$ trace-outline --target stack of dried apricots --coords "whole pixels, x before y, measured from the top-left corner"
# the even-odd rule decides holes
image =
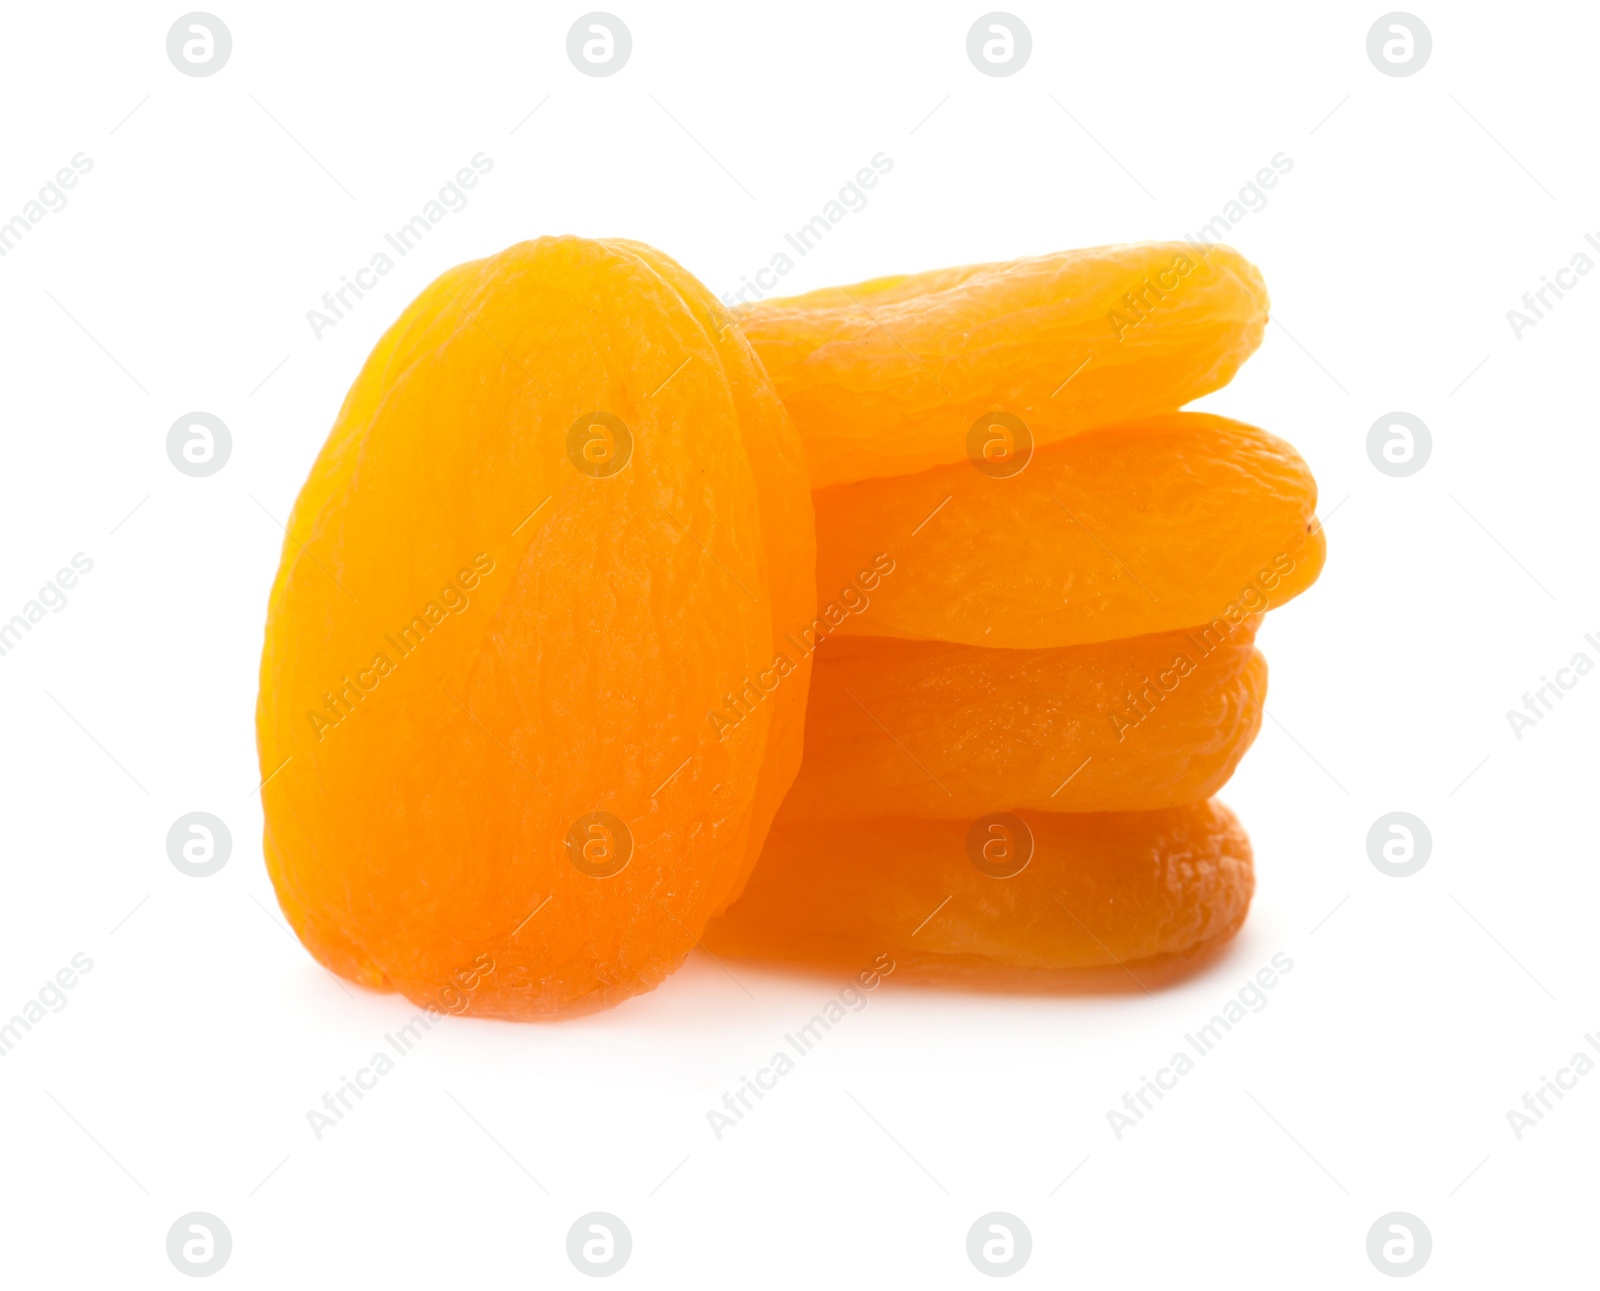
[[[1266,667],[1253,642],[1261,614],[1311,585],[1324,559],[1311,473],[1289,444],[1250,426],[1177,408],[1225,384],[1262,339],[1267,297],[1256,269],[1223,246],[1128,245],[893,278],[763,303],[735,319],[684,268],[642,243],[546,237],[446,272],[409,307],[366,360],[294,509],[268,614],[257,717],[268,868],[286,916],[314,956],[338,974],[437,1010],[533,1020],[588,1013],[655,986],[698,944],[717,954],[856,969],[892,954],[898,977],[1015,989],[1150,985],[1222,945],[1243,921],[1254,886],[1249,843],[1232,814],[1212,800],[1260,728]]]

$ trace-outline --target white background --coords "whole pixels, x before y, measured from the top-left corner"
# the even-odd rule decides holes
[[[1411,78],[1380,76],[1364,48],[1380,5],[1023,5],[1034,53],[1016,76],[980,76],[964,51],[978,3],[621,6],[634,54],[615,77],[582,77],[564,51],[579,5],[217,3],[234,41],[228,66],[204,80],[175,72],[164,48],[178,5],[8,6],[0,46],[0,221],[81,151],[94,167],[0,264],[0,618],[16,612],[78,551],[94,568],[0,665],[0,776],[5,802],[0,1018],[84,951],[94,967],[1,1063],[0,1277],[13,1286],[178,1286],[163,1243],[180,1213],[214,1212],[234,1237],[218,1286],[580,1286],[564,1237],[582,1212],[614,1211],[632,1230],[635,1251],[617,1286],[983,1286],[964,1239],[980,1213],[1013,1211],[1032,1229],[1034,1254],[1015,1285],[1326,1287],[1387,1284],[1364,1253],[1368,1227],[1393,1209],[1422,1217],[1435,1245],[1417,1284],[1490,1287],[1589,1277],[1600,1072],[1587,1077],[1518,1142],[1505,1114],[1600,1030],[1594,951],[1594,675],[1519,742],[1504,715],[1600,631],[1594,575],[1596,275],[1518,341],[1505,314],[1600,231],[1594,146],[1600,13],[1580,5],[1431,5],[1432,61]],[[879,151],[894,170],[783,284],[794,291],[886,273],[1194,232],[1280,151],[1294,168],[1229,238],[1264,270],[1276,311],[1259,354],[1205,406],[1269,428],[1296,443],[1318,475],[1331,553],[1321,583],[1266,625],[1271,720],[1224,796],[1252,832],[1260,882],[1253,914],[1229,955],[1198,978],[1151,997],[1024,1000],[884,986],[720,1143],[704,1115],[841,985],[694,958],[661,988],[608,1013],[552,1027],[450,1020],[319,1142],[305,1116],[414,1009],[342,984],[311,961],[282,923],[262,864],[252,715],[264,608],[288,510],[360,361],[401,307],[444,267],[547,232],[630,236],[664,248],[720,293],[734,290]],[[1121,1142],[1105,1115],[1277,951],[1295,967],[1246,1022]],[[320,341],[305,314],[479,151],[495,165],[459,210]],[[215,878],[191,879],[167,861],[167,827],[195,809],[227,821],[235,849]],[[167,427],[196,408],[227,422],[234,452],[216,476],[188,479],[166,459]],[[1433,457],[1411,478],[1388,479],[1367,460],[1367,428],[1398,408],[1432,428]],[[1393,809],[1427,821],[1434,853],[1414,878],[1381,875],[1366,856],[1368,827]]]

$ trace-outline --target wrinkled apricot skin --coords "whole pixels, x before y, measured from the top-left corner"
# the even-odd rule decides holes
[[[850,583],[881,552],[895,560],[895,571],[871,590],[871,607],[848,616],[837,630],[844,634],[925,638],[997,647],[1038,649],[1120,639],[1208,624],[1219,617],[1236,624],[1247,615],[1281,605],[1315,581],[1325,558],[1325,540],[1315,519],[1316,485],[1308,467],[1290,445],[1265,431],[1210,414],[1168,413],[1083,434],[1035,453],[1021,473],[1009,478],[987,477],[967,463],[816,491],[818,589],[823,599]]]
[[[1024,870],[1005,879],[981,872],[970,858],[969,822],[885,817],[850,822],[796,821],[781,812],[745,894],[706,930],[705,945],[719,956],[758,958],[833,970],[856,971],[886,952],[894,960],[894,980],[983,989],[1068,991],[1148,988],[1190,969],[1225,945],[1246,917],[1254,885],[1251,845],[1231,812],[1214,801],[1149,813],[1068,814],[1016,813],[1033,835],[1033,854]]]
[[[740,320],[797,423],[815,489],[818,598],[831,631],[815,662],[802,765],[743,895],[705,930],[712,952],[850,973],[891,960],[894,978],[970,989],[1136,991],[1170,980],[1213,957],[1243,924],[1255,886],[1251,846],[1235,817],[1214,798],[1260,730],[1267,668],[1253,641],[1262,616],[1312,585],[1326,559],[1314,481],[1303,459],[1283,439],[1223,417],[1174,410],[1225,384],[1262,339],[1268,299],[1257,271],[1228,248],[1152,243],[895,277],[755,305]]]
[[[1209,641],[1184,631],[1054,650],[1000,650],[947,643],[842,637],[818,653],[806,723],[806,756],[784,808],[790,817],[842,818],[895,815],[973,819],[989,811],[1027,809],[1058,812],[1139,811],[1182,805],[1207,798],[1225,783],[1259,730],[1267,680],[1266,662],[1252,644],[1258,619],[1248,619],[1226,639]]]
[[[562,1019],[609,1007],[659,984],[693,948],[851,974],[892,959],[894,979],[979,990],[1148,990],[1214,957],[1244,922],[1255,887],[1251,846],[1232,813],[1214,799],[1259,731],[1268,673],[1253,641],[1262,616],[1311,585],[1326,558],[1310,469],[1284,440],[1224,417],[1173,410],[1226,384],[1263,338],[1268,296],[1257,270],[1230,248],[1177,243],[1112,246],[875,280],[757,304],[735,320],[690,273],[653,247],[548,237],[445,272],[414,301],[369,355],[294,506],[267,615],[256,719],[267,867],[284,914],[315,959],[345,977],[440,1012],[526,1020]]]
[[[1226,384],[1261,341],[1269,300],[1258,270],[1230,248],[1177,242],[1092,248],[1021,260],[891,277],[757,304],[741,314],[741,324],[800,430],[815,488],[869,478],[904,475],[963,460],[974,420],[999,410],[1021,418],[1039,445],[1095,427],[1175,409]]]
[[[774,705],[753,806],[753,828],[739,882],[740,888],[756,863],[767,830],[801,764],[806,704],[812,663],[810,655],[783,647],[787,634],[798,632],[814,622],[816,606],[813,584],[793,571],[815,568],[814,510],[809,495],[799,484],[807,478],[803,453],[789,417],[759,362],[730,315],[705,286],[664,253],[641,243],[621,239],[610,242],[644,260],[674,289],[715,342],[744,433],[744,445],[755,474],[761,511],[762,535],[768,556],[773,631],[776,648],[794,668],[772,692]],[[737,689],[736,679],[727,680],[728,689]]]
[[[797,762],[807,675],[800,669],[730,738],[719,742],[704,714],[740,675],[770,663],[780,620],[809,615],[814,586],[810,509],[801,448],[785,413],[724,310],[666,256],[635,245],[562,238],[525,243],[445,273],[409,307],[369,356],[295,505],[268,611],[257,718],[268,869],[286,916],[315,957],[339,974],[437,1009],[506,1018],[556,1018],[603,1008],[655,985],[681,962],[709,918],[737,894]]]

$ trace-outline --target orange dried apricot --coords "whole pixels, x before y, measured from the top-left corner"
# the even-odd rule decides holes
[[[968,821],[889,817],[843,822],[797,820],[780,812],[745,894],[707,928],[705,943],[714,953],[850,971],[890,955],[895,979],[980,988],[1086,989],[1152,986],[1200,962],[1227,941],[1244,921],[1255,884],[1249,839],[1227,808],[1210,801],[1150,813],[1058,814],[1026,812]]]
[[[1177,242],[1099,247],[1019,260],[889,277],[756,304],[741,314],[741,324],[800,430],[815,487],[911,473],[962,460],[981,419],[996,413],[1019,420],[1038,445],[1094,427],[1176,408],[1226,384],[1261,341],[1267,314],[1267,291],[1256,268],[1230,248]]]
[[[1056,812],[1143,811],[1207,799],[1224,784],[1259,731],[1267,677],[1266,662],[1252,644],[1259,619],[1253,616],[1224,639],[1197,630],[1049,650],[1000,649],[882,638],[841,638],[819,651],[808,702],[805,759],[784,808],[789,817],[914,816],[971,818],[989,811],[1031,809]]]
[[[910,475],[837,486],[815,492],[819,599],[825,601],[856,583],[872,603],[839,620],[839,633],[936,639],[997,647],[1045,648],[1139,636],[1223,620],[1237,624],[1248,614],[1281,605],[1315,581],[1326,555],[1321,527],[1315,522],[1316,484],[1306,464],[1288,443],[1264,431],[1210,414],[1168,413],[1086,433],[1036,452],[1020,475],[994,479],[963,463]],[[886,554],[894,570],[881,578],[872,575],[874,559]]]
[[[609,242],[643,259],[672,287],[715,341],[739,416],[760,502],[762,535],[773,576],[769,576],[775,660],[781,654],[782,666],[766,672],[781,674],[781,684],[757,693],[774,696],[774,704],[752,811],[754,826],[740,878],[740,887],[757,861],[765,834],[801,764],[805,715],[812,661],[810,653],[787,648],[788,637],[815,624],[816,602],[813,583],[793,571],[815,568],[814,510],[803,483],[807,478],[803,451],[790,420],[763,368],[727,310],[698,279],[663,253],[643,243],[620,239]],[[739,681],[729,678],[728,690],[740,690]]]
[[[807,674],[800,667],[734,737],[719,742],[704,713],[739,676],[771,662],[777,633],[807,614],[814,588],[807,484],[795,431],[736,327],[699,284],[660,253],[632,244],[548,237],[448,271],[416,299],[369,356],[295,505],[268,611],[257,718],[268,868],[288,920],[315,957],[341,975],[439,1009],[509,1018],[551,1018],[592,1011],[654,986],[681,962],[708,919],[737,893],[796,761]]]

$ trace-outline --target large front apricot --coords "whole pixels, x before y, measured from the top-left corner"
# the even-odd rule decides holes
[[[773,728],[798,725],[807,680],[802,668],[730,738],[719,741],[705,714],[740,677],[773,661],[776,611],[804,615],[811,595],[809,504],[794,430],[725,312],[665,256],[626,244],[546,238],[449,271],[425,291],[381,340],[355,383],[295,507],[269,608],[257,715],[268,868],[289,921],[314,955],[339,974],[440,1009],[516,1018],[560,1017],[604,1007],[655,985],[682,960],[708,919],[736,894],[799,750],[790,746],[763,778]]]

